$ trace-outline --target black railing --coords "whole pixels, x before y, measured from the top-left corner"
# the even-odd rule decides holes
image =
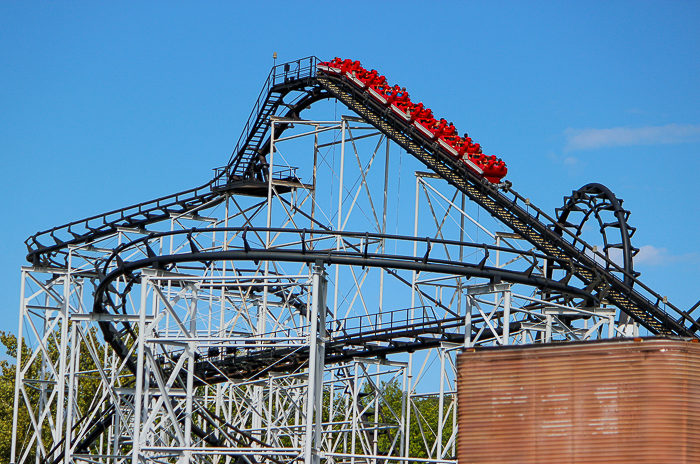
[[[317,57],[311,56],[294,61],[274,66],[270,72],[257,99],[226,167],[220,168],[218,172],[225,173],[230,177],[234,175],[244,151],[248,147],[248,143],[254,131],[258,130],[264,122],[260,119],[266,117],[263,110],[270,100],[270,96],[278,86],[294,81],[315,76],[316,70],[316,64],[320,61]]]

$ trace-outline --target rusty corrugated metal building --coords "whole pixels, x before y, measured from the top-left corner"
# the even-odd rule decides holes
[[[541,463],[700,463],[700,343],[663,338],[630,340],[572,343],[491,349],[487,348],[470,349],[458,355],[458,386],[459,416],[458,460],[460,464]]]

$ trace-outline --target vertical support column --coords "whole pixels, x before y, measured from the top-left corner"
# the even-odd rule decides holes
[[[503,332],[502,345],[509,345],[510,331],[509,333],[510,325],[510,317],[511,303],[512,291],[508,290],[504,292],[504,302],[503,325]]]
[[[351,464],[355,464],[356,448],[356,439],[358,432],[358,424],[359,408],[358,404],[359,396],[359,389],[358,362],[356,358],[353,362],[354,372],[354,381],[352,389],[352,400],[351,398],[352,416],[351,443],[349,451],[351,455]]]
[[[226,285],[221,285],[220,294],[219,323],[219,336],[225,339],[226,335],[224,329],[225,325],[226,293]],[[224,238],[222,246],[222,251],[227,251],[229,245],[228,241],[229,213],[229,199],[230,195],[228,192],[225,196],[224,207],[225,205],[224,225],[225,229],[223,234]],[[222,412],[224,405],[223,403],[224,387],[220,382],[216,386],[216,395],[215,414],[220,417],[226,417]],[[224,282],[227,274],[227,262],[223,260],[221,268],[222,283]],[[213,464],[217,464],[221,461],[221,456],[216,456],[213,460]],[[217,429],[214,434],[216,439],[220,439],[220,433]],[[222,345],[220,349],[223,351],[227,349]]]
[[[406,435],[410,438],[411,414],[411,404],[412,392],[414,387],[413,382],[413,353],[409,353],[408,370],[408,387],[405,394],[406,408]],[[416,174],[414,213],[414,237],[417,237],[418,233],[419,194],[420,178]],[[417,274],[414,270],[412,274],[411,299],[411,320],[415,320],[416,291],[417,281]],[[410,451],[410,443],[407,442],[404,451],[404,457],[409,457]],[[415,258],[417,255],[417,241],[414,240],[413,255]]]
[[[386,139],[385,175],[384,180],[383,199],[382,220],[381,233],[386,234],[387,215],[388,197],[389,168],[390,154],[390,140],[387,136]],[[383,303],[383,294],[385,273],[384,269],[380,269],[380,283],[378,309],[380,326],[382,321]],[[381,240],[381,253],[384,254],[386,250],[386,240],[383,236]]]
[[[341,159],[340,164],[339,185],[338,216],[338,221],[337,230],[340,231],[343,223],[342,218],[342,212],[344,181],[344,167],[346,131],[346,121],[343,117],[341,121]],[[335,267],[334,294],[334,306],[333,313],[337,315],[338,314],[339,292],[339,267],[337,264]],[[336,250],[340,251],[340,237],[336,237]]]
[[[345,119],[343,118],[341,122],[341,158],[340,163],[339,186],[338,211],[338,222],[337,229],[338,231],[342,230],[343,219],[342,216],[342,209],[344,193],[344,166],[345,150],[346,136],[347,124]]]
[[[267,416],[268,420],[265,440],[268,444],[272,444],[273,431],[272,427],[276,425],[276,422],[273,418],[273,406],[275,391],[274,375],[270,374],[268,378],[268,387],[267,385],[268,393]]]
[[[40,417],[43,415],[46,408],[50,408],[50,401],[51,397],[49,393],[50,389],[49,383],[43,381],[40,388],[40,399],[38,407],[37,416]],[[52,321],[57,318],[60,318],[60,307],[59,309],[45,310],[41,318],[42,326],[41,334],[46,334]],[[41,363],[39,376],[40,380],[45,381],[51,379],[54,370],[48,367],[52,362],[49,356],[41,355]],[[44,307],[49,308],[54,300],[50,294],[44,291]],[[36,440],[37,444],[36,449],[38,455],[43,448],[43,442],[40,440]],[[31,320],[31,313],[27,312],[28,320]],[[40,426],[37,430],[42,433]],[[56,304],[61,305],[59,300]],[[23,375],[26,375],[26,369]]]
[[[271,234],[269,228],[271,227],[272,215],[273,179],[273,167],[275,147],[275,130],[276,120],[273,116],[270,121],[270,157],[267,176],[268,186],[267,207],[266,226],[268,230],[266,231],[265,248],[271,247]],[[253,409],[251,425],[252,429],[252,436],[256,437],[258,440],[262,440],[262,419],[264,407],[264,387],[259,385],[252,386],[253,394]],[[268,311],[268,303],[269,289],[267,284],[263,288],[262,304],[257,304],[257,315],[256,336],[263,336],[266,332],[266,323]],[[264,261],[264,274],[266,284],[269,273],[269,261]]]
[[[137,366],[135,392],[134,407],[134,420],[133,433],[132,464],[139,464],[140,450],[141,442],[140,435],[142,412],[142,399],[144,376],[145,342],[146,317],[147,305],[147,293],[150,282],[148,276],[142,276],[140,301],[139,310],[139,321],[137,339]]]
[[[195,355],[197,346],[195,342],[188,342],[186,352],[188,359],[188,366],[186,384],[186,391],[185,412],[186,410],[184,437],[185,441],[184,446],[188,448],[192,446],[193,406],[193,397],[195,393],[194,384],[194,372],[196,359]],[[191,287],[192,297],[189,304],[190,327],[189,330],[192,337],[197,338],[197,298],[195,294],[196,289]],[[185,451],[181,457],[181,462],[186,463],[190,462],[191,451]]]
[[[390,152],[390,140],[387,136],[385,139],[386,147],[383,198],[381,233],[386,234],[387,213],[388,201],[388,192]],[[379,268],[380,276],[377,323],[381,328],[383,321],[383,299],[384,289],[385,269]],[[378,452],[379,430],[375,425],[373,433],[373,454],[377,456]],[[379,412],[380,406],[379,395],[375,396],[374,417],[375,424],[379,422]],[[382,236],[381,243],[381,253],[384,254],[386,250],[386,239]],[[377,375],[379,374],[381,366],[377,363],[376,368]],[[373,462],[378,462],[375,458]]]
[[[64,416],[65,390],[66,390],[65,383],[67,375],[67,355],[69,348],[68,325],[70,289],[70,274],[68,271],[63,277],[63,296],[61,304],[61,328],[59,344],[59,369],[58,378],[55,379],[56,383],[55,387],[58,392],[56,406],[56,423],[54,429],[53,443],[57,443],[62,440],[63,436]]]
[[[20,384],[23,380],[22,371],[23,325],[26,314],[25,291],[27,272],[22,270],[22,280],[20,294],[20,311],[19,324],[17,336],[17,346],[16,369],[15,381],[14,402],[12,430],[12,436],[10,462],[12,464],[16,463],[16,457],[18,413],[20,406],[19,400],[20,390]]]
[[[270,154],[270,160],[268,168],[268,187],[267,206],[266,227],[267,229],[266,234],[265,249],[269,248],[271,244],[271,235],[270,231],[272,218],[272,206],[273,184],[272,178],[273,164],[273,160],[275,148],[275,119],[271,119]],[[266,284],[263,289],[263,305],[258,307],[258,336],[266,332],[265,324],[267,312],[268,291],[268,287]],[[267,277],[269,273],[269,261],[264,261],[264,276]]]
[[[270,158],[268,166],[267,181],[268,181],[267,214],[267,228],[271,227],[271,209],[272,203],[273,181],[273,166],[275,146],[275,126],[276,122],[274,118],[271,118],[270,125],[270,129],[271,133],[270,138]],[[266,246],[269,246],[270,232],[268,231],[266,235]]]
[[[110,431],[100,436],[99,449],[99,454],[110,454],[110,434],[114,434],[114,427],[112,427]],[[104,348],[103,357],[103,365],[105,369],[111,371],[112,369],[108,367],[110,361],[110,352],[107,343]],[[114,384],[111,382],[108,384],[102,386],[104,395],[105,390],[109,389]],[[101,412],[104,412],[105,405],[103,404],[101,408]],[[115,409],[118,404],[114,404]]]
[[[251,435],[255,437],[259,440],[262,440],[262,433],[263,423],[262,419],[264,406],[264,387],[257,383],[252,386],[252,398],[253,408],[251,416]],[[262,304],[258,299],[257,304],[257,309],[258,319],[256,329],[256,336],[261,337],[266,333],[267,299],[268,286],[264,285],[263,298]],[[265,262],[266,270],[265,274],[267,275],[267,270],[268,262]],[[265,283],[269,283],[266,278]]]
[[[407,371],[405,368],[403,372],[402,393],[401,413],[400,430],[400,456],[406,457],[408,454],[408,441],[409,433],[407,427],[406,419],[407,405],[407,398],[406,394],[407,390]]]
[[[442,460],[443,456],[442,442],[444,415],[444,382],[446,374],[445,367],[446,347],[442,345],[439,347],[440,363],[440,374],[439,397],[439,403],[437,431],[436,442],[437,440],[437,458]]]
[[[460,214],[460,224],[459,239],[460,243],[459,252],[459,262],[462,263],[464,262],[464,244],[465,224],[465,214]],[[462,295],[463,283],[464,277],[460,276],[461,277],[457,277],[457,316],[461,315],[462,301],[463,293]],[[465,209],[466,196],[463,192],[461,195],[461,211],[463,212]]]
[[[472,333],[472,297],[469,295],[466,296],[465,321],[465,322],[464,348],[472,348],[473,345],[471,337]]]
[[[310,207],[311,207],[311,212],[310,225],[312,229],[315,227],[314,218],[315,220],[316,198],[317,175],[318,165],[318,153],[319,155],[318,144],[319,140],[318,133],[319,125],[315,123],[314,128],[314,149],[313,162],[312,185],[312,190],[311,195],[312,199]]]
[[[329,397],[329,408],[328,406],[329,414],[328,413],[329,421],[329,425],[328,429],[332,432],[333,430],[335,419],[335,405],[334,396],[335,392],[336,372],[335,370],[330,370]],[[329,451],[332,447],[332,442],[335,437],[332,433],[329,433],[326,438],[326,446]]]
[[[122,400],[121,398],[122,394],[118,393],[119,397],[119,401],[115,407],[114,423],[113,427],[114,431],[113,436],[113,443],[112,447],[115,453],[119,450],[122,425],[122,419],[121,406]],[[119,359],[114,351],[112,351],[111,362],[111,372],[110,385],[115,385],[116,375],[117,377],[117,371],[119,364]]]
[[[80,356],[79,343],[77,340],[77,325],[80,321],[74,321],[71,325],[71,353],[68,369],[68,393],[65,423],[66,421],[65,441],[64,456],[65,462],[71,462],[73,438],[73,434],[72,430],[73,424],[73,418],[76,408],[74,407],[76,387],[76,372],[79,367],[79,354]]]
[[[496,248],[497,246],[496,255],[496,260],[495,265],[496,263],[496,268],[500,268],[500,255],[501,239],[501,235],[498,233],[496,233]]]
[[[320,458],[319,453],[322,441],[321,437],[323,386],[323,379],[325,352],[325,333],[326,293],[327,283],[323,266],[318,262],[314,267],[312,279],[312,303],[309,316],[309,340],[310,344],[309,351],[309,367],[307,401],[307,411],[305,435],[305,445],[304,454],[305,464],[320,464]]]

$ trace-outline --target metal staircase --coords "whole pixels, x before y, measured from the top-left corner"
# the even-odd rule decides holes
[[[262,89],[226,168],[227,182],[250,177],[249,167],[255,162],[258,154],[266,155],[261,150],[263,144],[269,133],[270,125],[270,117],[278,114],[279,109],[284,106],[283,98],[292,91],[315,86],[315,76],[318,59],[314,57],[308,57],[296,61],[279,65],[273,67]]]

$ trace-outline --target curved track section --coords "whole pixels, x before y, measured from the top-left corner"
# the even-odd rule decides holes
[[[307,230],[228,228],[170,232],[155,234],[119,246],[104,264],[103,277],[95,291],[93,312],[105,314],[119,314],[118,301],[125,301],[132,284],[140,279],[139,271],[149,268],[166,270],[168,266],[186,263],[206,263],[227,261],[280,262],[352,266],[433,273],[525,285],[588,301],[591,307],[596,304],[588,292],[557,281],[533,274],[531,270],[513,271],[476,263],[472,265],[424,256],[419,257],[377,253],[360,250],[309,250],[303,246],[269,250],[250,247],[246,240],[239,246],[217,251],[201,251],[191,247],[178,254],[157,255],[149,244],[163,238],[200,232],[213,233],[282,233],[298,237],[288,242],[303,244]],[[360,331],[331,333],[329,337],[333,342],[326,346],[327,363],[346,361],[357,356],[373,356],[412,351],[437,346],[442,342],[463,343],[465,338],[448,330],[464,325],[464,316],[455,315],[452,319],[411,321],[406,313],[403,320],[397,316],[395,326],[383,328],[369,326]],[[243,356],[239,355],[234,363],[224,358],[213,363],[205,361],[196,366],[195,377],[203,383],[210,384],[252,375],[275,365],[273,371],[293,371],[308,360],[308,353],[304,352],[285,362],[292,350],[286,349],[271,351],[252,348]],[[316,240],[337,239],[348,241],[353,239],[405,241],[423,247],[460,246],[464,244],[444,240],[418,239],[377,234],[345,232],[316,232]],[[104,321],[101,325],[106,339],[125,362],[129,369],[135,372],[136,362],[131,359],[124,335],[133,335],[131,328],[126,322],[122,331]],[[472,247],[492,253],[513,253],[512,249],[481,245]],[[120,257],[133,256],[135,251],[143,249],[151,250],[144,259],[128,261]],[[127,282],[126,291],[118,292],[115,286],[118,280],[125,278]],[[540,260],[547,259],[544,255],[521,252],[524,256]],[[377,341],[389,342],[389,346],[379,349],[373,344]],[[335,327],[349,327],[345,320],[335,320]],[[429,337],[425,337],[427,327],[432,329]],[[474,330],[478,330],[475,319]]]
[[[324,91],[341,102],[428,167],[546,255],[557,260],[570,260],[574,263],[567,271],[576,277],[600,299],[605,298],[654,334],[674,334],[694,337],[700,328],[700,323],[689,313],[670,304],[660,307],[661,296],[639,282],[635,276],[599,253],[573,233],[561,228],[559,223],[511,189],[508,196],[508,185],[503,185],[504,192],[467,169],[464,165],[445,153],[437,144],[431,144],[417,134],[412,126],[408,125],[389,110],[380,106],[345,78],[316,72],[317,58],[310,57],[273,68],[255,105],[228,165],[220,170],[214,180],[202,187],[34,234],[27,242],[30,252],[27,260],[36,265],[63,265],[54,257],[70,245],[92,241],[121,227],[143,227],[148,224],[166,219],[171,213],[185,214],[208,202],[219,201],[223,192],[234,191],[239,182],[253,179],[253,167],[269,141],[270,116],[284,113],[297,115],[312,102],[325,96]],[[301,92],[301,105],[285,103],[283,99],[293,92]],[[635,283],[646,291],[656,302],[631,288]],[[55,241],[54,245],[45,245],[39,241]],[[602,258],[602,265],[596,261],[596,255]]]
[[[700,325],[690,313],[670,305],[660,306],[661,297],[639,281],[631,263],[636,251],[629,242],[634,230],[627,223],[629,214],[610,190],[598,184],[589,184],[568,197],[554,219],[513,190],[508,182],[495,185],[479,177],[437,145],[426,140],[390,110],[378,104],[346,78],[317,71],[318,59],[311,57],[274,67],[265,83],[231,158],[209,183],[190,190],[40,232],[27,239],[28,261],[36,268],[67,269],[72,247],[93,243],[124,229],[147,235],[117,246],[110,256],[79,276],[96,280],[93,313],[100,315],[98,324],[122,365],[136,377],[143,372],[133,354],[138,337],[124,306],[134,298],[130,291],[143,281],[145,268],[165,278],[174,266],[195,265],[206,271],[212,262],[297,263],[310,267],[332,265],[383,269],[412,290],[417,284],[397,275],[402,271],[432,273],[488,280],[493,287],[503,282],[537,288],[544,294],[557,294],[562,300],[555,304],[571,304],[590,316],[604,299],[653,333],[697,337]],[[299,228],[217,227],[168,232],[149,233],[146,226],[176,217],[193,216],[240,193],[258,196],[272,184],[265,154],[270,153],[272,117],[296,118],[314,102],[333,97],[511,230],[517,238],[527,240],[536,251],[515,252],[510,248],[402,236]],[[452,344],[464,344],[468,333],[472,343],[488,342],[538,323],[524,318],[498,332],[489,322],[490,317],[506,318],[504,309],[471,321],[464,335],[453,330],[464,326],[464,315],[417,320],[407,314],[390,314],[391,321],[355,326],[349,318],[336,317],[325,353],[326,363],[343,363],[359,357],[378,357]],[[267,371],[294,372],[311,363],[311,348],[272,348],[253,344],[225,352],[211,351],[184,374],[182,361],[165,355],[153,358],[153,372],[142,381],[145,388],[166,390],[159,378],[181,385],[209,387],[232,379],[241,380]],[[190,403],[186,417],[198,416],[219,435],[190,424],[190,431],[215,448],[225,442],[225,423],[206,411],[192,412]],[[117,407],[110,406],[88,424],[74,450],[86,450],[112,424]],[[432,247],[478,248],[485,256],[482,261],[468,264],[430,255]],[[532,267],[517,272],[486,264],[489,254],[512,253],[515,260],[533,261]],[[412,241],[414,255],[369,251],[368,243]],[[251,246],[245,235],[290,234],[286,247]],[[603,253],[581,239],[583,224],[595,219],[603,235]],[[205,249],[192,237],[216,233],[235,237]],[[566,275],[561,281],[533,273],[537,262],[545,262]],[[307,303],[292,304],[289,293],[283,303],[303,317],[311,294],[293,296]],[[164,239],[187,236],[179,250],[163,250]],[[316,244],[328,238],[344,247],[310,247],[311,235]],[[53,452],[43,462],[60,462],[64,456]],[[621,250],[623,263],[618,266],[611,250]],[[422,295],[430,303],[441,306],[440,298]],[[291,123],[282,123],[274,128],[276,136]],[[271,299],[283,295],[270,287]],[[606,221],[605,214],[613,214],[614,221]],[[249,444],[257,439],[252,435],[245,438]],[[183,416],[168,407],[172,416]],[[621,240],[611,238],[619,231]]]
[[[502,193],[491,183],[478,177],[434,145],[428,143],[389,111],[378,106],[365,94],[343,78],[319,75],[318,82],[339,100],[414,156],[428,167],[546,255],[559,260],[571,260],[574,264],[569,267],[568,272],[582,281],[592,292],[607,299],[621,310],[655,334],[672,334],[695,337],[700,325],[689,313],[672,306],[673,314],[658,306],[662,298],[652,291],[657,300],[656,304],[631,288],[628,284],[611,274],[609,268],[621,270],[618,266],[593,250],[592,246],[566,234],[562,237],[555,230],[558,222],[528,202],[521,196],[511,189],[511,196]],[[603,258],[605,266],[599,265],[593,257],[597,255]]]
[[[65,268],[67,264],[65,257],[69,247],[81,244],[93,242],[116,232],[121,228],[125,228],[138,230],[143,229],[150,224],[166,220],[173,215],[180,215],[193,212],[200,208],[207,206],[212,206],[223,200],[219,194],[211,190],[211,185],[216,179],[199,187],[106,213],[94,216],[36,233],[25,241],[28,249],[27,261],[36,266]]]
[[[589,220],[595,220],[603,241],[603,253],[607,260],[603,264],[608,272],[616,275],[627,285],[632,287],[634,279],[641,275],[633,270],[633,258],[640,250],[632,246],[631,239],[637,229],[628,224],[630,213],[622,207],[623,200],[616,197],[613,192],[602,184],[592,183],[580,188],[564,199],[565,205],[556,211],[558,225],[569,230],[570,234],[578,238],[582,235],[584,226]],[[617,269],[609,264],[614,261],[621,262],[624,272],[620,273]],[[611,219],[606,218],[606,214],[613,215]]]

